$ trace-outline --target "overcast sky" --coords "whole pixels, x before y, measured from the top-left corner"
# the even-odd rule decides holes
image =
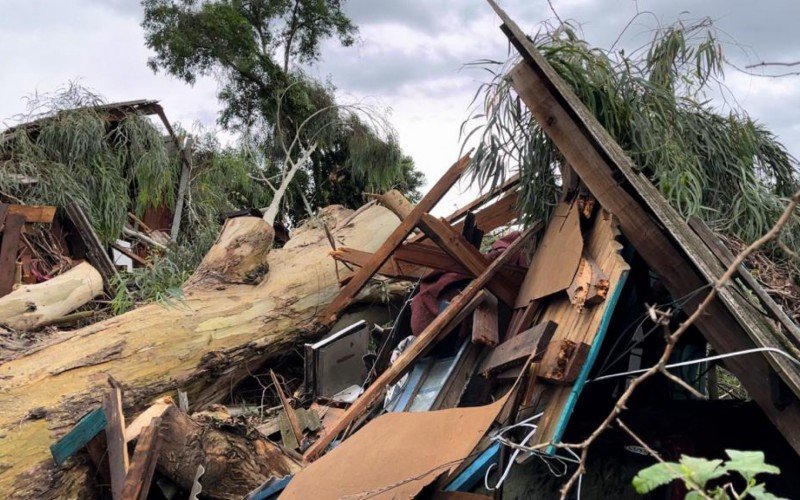
[[[455,160],[460,148],[458,133],[460,124],[468,115],[468,105],[484,76],[480,72],[462,69],[463,64],[483,58],[504,59],[508,45],[489,6],[480,0],[348,0],[345,8],[361,29],[357,46],[345,48],[327,42],[316,74],[332,80],[343,99],[369,99],[391,109],[391,121],[397,129],[402,146],[432,183]],[[145,66],[149,53],[144,44],[140,24],[142,13],[138,0],[0,0],[0,119],[9,124],[25,108],[24,95],[51,91],[75,79],[112,101],[147,98],[160,99],[170,119],[189,127],[196,121],[213,127],[219,108],[215,97],[216,83],[208,78],[191,87],[166,75],[153,73]],[[627,31],[622,46],[635,47],[647,41],[656,22],[671,23],[680,16],[687,19],[710,16],[729,38],[726,54],[740,66],[761,61],[800,61],[800,38],[797,34],[800,17],[800,0],[639,0],[551,0],[560,17],[579,21],[586,38],[595,46],[609,47],[637,10],[654,14],[640,17]],[[743,108],[778,134],[794,155],[800,157],[800,76],[775,79],[752,77],[728,68],[725,81]],[[545,0],[499,0],[523,29],[533,33],[541,22],[554,17]],[[443,201],[437,213],[447,212],[468,195],[454,193]]]

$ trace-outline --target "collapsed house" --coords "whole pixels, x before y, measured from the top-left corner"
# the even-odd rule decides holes
[[[517,465],[530,459],[569,460],[557,444],[578,441],[608,412],[632,376],[653,365],[663,349],[663,328],[674,328],[697,308],[734,259],[703,222],[682,220],[506,15],[498,8],[503,30],[523,59],[509,74],[514,88],[563,155],[564,193],[551,218],[499,239],[483,254],[484,236],[519,219],[515,177],[442,220],[429,213],[468,168],[469,156],[459,159],[415,206],[393,191],[355,213],[333,206],[298,230],[282,249],[271,250],[275,231],[259,217],[228,218],[220,238],[185,287],[185,299],[178,308],[155,304],[53,339],[0,367],[0,488],[13,496],[95,495],[100,485],[115,498],[146,498],[151,490],[166,498],[180,493],[218,498],[400,498],[473,492],[490,482],[498,486]],[[800,449],[800,373],[796,362],[800,331],[742,266],[735,281],[723,287],[676,348],[674,361],[683,386],[667,380],[651,380],[642,401],[665,413],[671,405],[696,411],[713,401],[694,401],[691,390],[707,394],[708,348],[724,358],[719,360],[741,383],[782,439],[769,454],[795,467]],[[219,406],[236,386],[305,341],[302,387],[287,395],[282,381],[270,370],[271,387],[279,397],[274,419],[254,429]],[[374,328],[353,308],[387,297],[401,302],[390,328]],[[661,450],[675,455],[716,450],[687,433]],[[670,423],[644,420],[637,431],[655,439]],[[730,423],[760,427],[761,419],[737,420],[728,406]],[[395,280],[418,283],[411,292]]]

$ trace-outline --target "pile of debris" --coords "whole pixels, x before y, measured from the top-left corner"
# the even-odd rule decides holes
[[[523,58],[509,75],[514,88],[563,154],[564,193],[550,220],[521,226],[517,209],[519,180],[516,176],[443,219],[429,213],[469,167],[469,155],[459,159],[415,206],[394,190],[355,212],[332,206],[297,230],[282,249],[272,250],[274,230],[259,217],[228,218],[221,236],[187,285],[181,306],[152,305],[60,337],[0,366],[0,488],[15,496],[97,495],[100,490],[116,498],[326,498],[474,497],[465,492],[502,487],[514,467],[534,456],[546,461],[576,462],[559,444],[586,438],[586,427],[607,415],[632,376],[653,365],[663,350],[663,327],[674,327],[693,312],[733,259],[714,234],[698,221],[685,222],[631,162],[513,23],[500,11],[504,31]],[[782,438],[765,445],[771,458],[796,466],[800,445],[800,370],[788,359],[800,353],[800,330],[742,266],[737,281],[724,288],[675,349],[677,384],[668,379],[650,381],[632,406],[666,412],[680,402],[695,411],[721,402],[710,379],[716,370],[708,349],[727,356],[720,362],[737,377]],[[684,453],[716,453],[744,435],[722,443],[664,423],[670,434],[656,445],[667,458]],[[731,427],[739,422],[732,406],[726,408]],[[772,489],[796,488],[796,477]],[[649,436],[656,424],[636,430]]]

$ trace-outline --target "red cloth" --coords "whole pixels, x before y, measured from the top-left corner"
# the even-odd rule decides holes
[[[438,271],[432,271],[421,278],[418,294],[411,301],[411,327],[413,335],[419,335],[433,320],[440,313],[440,304],[444,301],[448,302],[460,292],[472,278],[461,273]],[[520,232],[512,232],[497,240],[493,243],[489,251],[485,255],[490,261],[495,259],[508,248],[510,244],[520,236]],[[527,259],[523,252],[519,252],[516,256],[513,256],[510,263],[516,265],[527,266]]]

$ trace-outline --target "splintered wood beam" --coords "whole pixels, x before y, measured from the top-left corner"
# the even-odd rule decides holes
[[[419,222],[420,227],[430,239],[434,241],[437,245],[472,274],[474,277],[483,273],[489,265],[489,260],[474,247],[460,234],[456,232],[446,223],[428,214],[423,214]],[[517,294],[516,289],[502,280],[493,280],[488,283],[488,288],[504,303],[513,305]]]
[[[494,348],[483,361],[478,371],[485,375],[506,369],[516,365],[520,365],[533,354],[537,352],[541,353],[550,341],[558,325],[552,321],[546,321],[522,332]]]
[[[302,445],[303,441],[303,431],[294,409],[290,404],[274,371],[270,369],[270,377],[281,402],[292,432],[298,444],[298,447]]]
[[[429,325],[386,371],[381,374],[347,410],[336,424],[327,434],[323,435],[309,447],[304,456],[305,460],[313,460],[322,454],[333,440],[352,423],[371,409],[376,402],[383,396],[385,388],[405,373],[413,364],[422,355],[452,327],[455,327],[454,321],[473,300],[486,286],[502,267],[506,263],[529,242],[535,233],[534,229],[529,229],[516,240],[475,279],[467,285]]]
[[[446,193],[458,180],[469,164],[469,153],[452,165],[448,170],[413,209],[410,213],[392,233],[375,253],[372,260],[359,270],[324,311],[320,320],[323,325],[329,326],[334,323],[341,311],[351,304],[358,293],[389,258],[394,251],[411,233],[417,225],[421,216],[430,211]]]
[[[483,302],[475,311],[473,315],[473,325],[471,342],[477,344],[482,344],[491,347],[495,347],[499,342],[499,327],[498,304],[497,298],[490,294],[489,299]]]
[[[386,261],[376,273],[386,277],[405,280],[414,281],[428,273],[431,270],[422,266],[400,261],[393,255]],[[330,253],[331,257],[337,261],[361,267],[367,265],[374,254],[346,247],[340,247]],[[340,284],[346,285],[354,276],[346,276],[340,280]]]
[[[503,21],[502,29],[524,60],[509,72],[515,91],[597,201],[619,219],[621,231],[651,269],[658,274],[673,297],[689,296],[719,277],[722,266],[708,258],[710,251],[687,226],[652,185],[634,166],[631,160],[569,87],[559,76],[520,29],[494,1],[487,0]],[[800,376],[788,361],[770,353],[752,356],[726,358],[725,365],[743,384],[748,392],[796,451],[800,454],[800,400],[795,397],[788,401],[777,401],[774,397],[775,372],[797,395]],[[732,291],[724,289],[695,323],[715,350],[721,353],[745,350],[764,345],[772,345],[777,341],[764,338],[763,328],[747,317],[747,308],[740,305]],[[700,294],[689,299],[683,308],[690,314],[705,296]]]
[[[105,248],[93,228],[89,220],[80,206],[75,202],[64,207],[68,216],[76,228],[87,249],[87,259],[97,270],[103,278],[104,288],[110,296],[114,296],[115,292],[114,280],[118,273]]]
[[[103,407],[107,422],[106,427],[106,437],[109,459],[111,478],[112,495],[115,500],[123,499],[123,493],[126,475],[129,467],[129,461],[125,438],[125,421],[122,406],[122,397],[120,387],[112,387],[104,396]]]
[[[25,222],[25,216],[18,214],[7,214],[3,228],[2,239],[0,246],[0,297],[8,294],[12,291],[14,283],[16,268],[16,263],[22,229]]]
[[[161,443],[159,435],[161,418],[156,416],[151,422],[141,433],[136,444],[133,457],[125,479],[122,499],[127,500],[147,500],[150,486],[157,462]]]
[[[54,217],[56,210],[55,206],[20,205],[9,205],[8,208],[7,215],[21,215],[25,218],[25,222],[32,223],[51,223]]]

